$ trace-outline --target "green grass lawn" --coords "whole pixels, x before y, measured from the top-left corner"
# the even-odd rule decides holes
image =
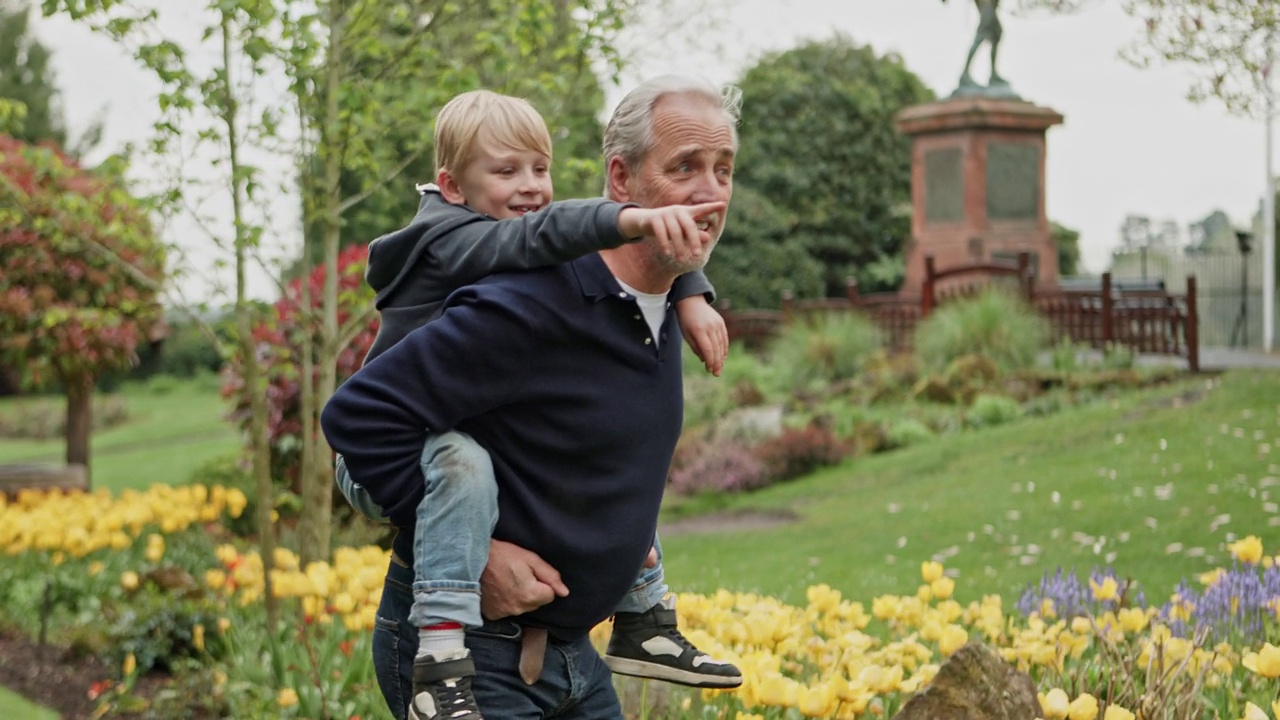
[[[1251,533],[1263,538],[1268,554],[1280,553],[1280,479],[1280,372],[1238,372],[1215,378],[1205,376],[1011,425],[949,436],[921,446],[857,459],[805,479],[726,501],[725,510],[795,510],[801,521],[768,530],[664,536],[665,566],[674,589],[707,592],[720,588],[762,592],[803,604],[806,586],[824,582],[866,603],[881,593],[912,593],[920,581],[920,561],[937,558],[958,574],[956,596],[963,601],[994,592],[1014,601],[1026,584],[1061,566],[1085,576],[1093,567],[1107,565],[1143,584],[1149,601],[1162,604],[1180,581],[1230,561],[1224,543]]]
[[[117,491],[127,488],[145,488],[155,483],[173,483],[186,481],[191,471],[209,459],[235,451],[240,444],[237,430],[223,418],[228,408],[208,379],[159,384],[160,391],[143,384],[126,385],[120,392],[127,402],[129,422],[93,434],[91,445],[92,484],[96,487]],[[62,463],[66,446],[62,440],[37,441],[0,439],[0,464],[18,462]],[[42,397],[0,401],[0,414],[15,402],[62,402],[60,398]]]
[[[0,687],[0,717],[15,720],[59,720],[59,714],[44,707],[32,704],[19,695]]]

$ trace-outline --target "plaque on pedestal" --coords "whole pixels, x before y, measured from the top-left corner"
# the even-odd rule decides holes
[[[1061,113],[1020,100],[977,96],[959,97],[905,109],[896,119],[898,129],[912,138],[912,236],[906,251],[906,269],[902,294],[918,294],[924,279],[924,257],[932,254],[938,267],[998,261],[1029,251],[1039,288],[1058,285],[1057,251],[1051,237],[1045,205],[1045,132],[1063,121]]]

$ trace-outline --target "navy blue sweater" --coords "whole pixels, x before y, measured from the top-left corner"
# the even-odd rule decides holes
[[[681,334],[670,303],[659,343],[655,343],[634,299],[622,290],[597,253],[555,267],[493,276],[451,295],[441,316],[376,357],[342,385],[324,408],[320,422],[329,442],[397,526],[396,552],[411,558],[413,516],[423,493],[419,460],[427,431],[465,430],[490,452],[499,486],[499,520],[492,537],[530,549],[559,570],[571,594],[518,619],[521,623],[549,628],[554,636],[568,639],[580,636],[609,615],[632,583],[653,541],[666,475],[682,423]]]

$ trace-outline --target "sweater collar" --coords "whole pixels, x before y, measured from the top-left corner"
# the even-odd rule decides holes
[[[626,299],[631,297],[630,293],[625,292],[597,252],[577,258],[569,264],[576,278],[583,296],[597,303],[607,297],[614,296]]]

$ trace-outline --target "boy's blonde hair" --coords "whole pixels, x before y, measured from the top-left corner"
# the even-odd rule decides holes
[[[473,160],[480,144],[485,143],[504,148],[536,151],[550,158],[552,154],[552,142],[544,119],[526,100],[485,90],[475,90],[455,96],[437,114],[435,129],[435,161],[437,172],[446,171],[455,175],[461,174]]]

